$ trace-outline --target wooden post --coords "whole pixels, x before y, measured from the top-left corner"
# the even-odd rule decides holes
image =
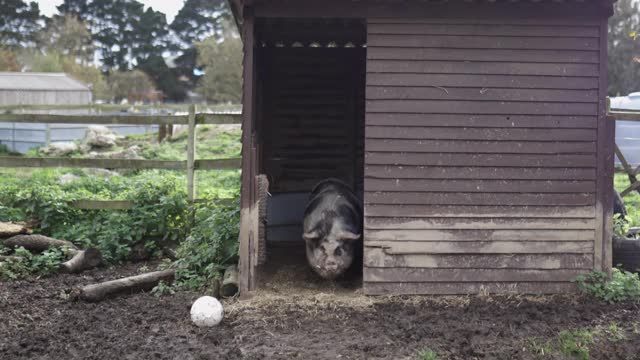
[[[187,185],[188,199],[191,204],[195,201],[195,174],[196,130],[196,118],[195,113],[196,109],[194,104],[189,105],[188,128],[188,133],[187,156]]]

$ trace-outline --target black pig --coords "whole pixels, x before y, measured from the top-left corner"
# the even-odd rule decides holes
[[[353,262],[356,250],[361,240],[362,232],[362,207],[358,199],[346,184],[339,180],[330,178],[322,181],[314,187],[304,213],[303,230],[303,238],[305,242],[307,259],[313,270],[325,279],[335,279],[346,271]]]

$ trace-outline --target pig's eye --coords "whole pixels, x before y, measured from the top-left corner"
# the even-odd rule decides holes
[[[320,245],[319,248],[325,253],[326,253],[326,249],[324,245]]]
[[[341,248],[336,248],[334,252],[334,255],[337,256],[341,256],[343,251],[342,250]]]

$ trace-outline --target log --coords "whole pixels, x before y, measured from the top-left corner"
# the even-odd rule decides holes
[[[0,237],[9,237],[21,234],[28,234],[31,232],[25,225],[5,222],[0,222]]]
[[[98,266],[102,263],[102,256],[99,250],[92,248],[88,248],[88,249],[76,252],[74,256],[69,260],[61,265],[61,270],[65,272],[72,273],[78,273],[90,269],[94,268]]]
[[[174,279],[175,273],[175,269],[167,269],[169,270],[158,271],[129,277],[86,286],[72,290],[71,295],[71,299],[78,299],[90,302],[95,302],[103,300],[107,298],[119,295],[151,290],[161,281],[170,282]]]
[[[16,235],[3,241],[3,244],[8,247],[23,247],[30,251],[41,252],[53,247],[67,247],[78,250],[75,245],[69,241],[56,239],[40,235]]]
[[[237,294],[239,289],[238,284],[238,269],[236,265],[232,265],[227,267],[224,274],[222,284],[221,293],[223,297],[231,297]]]

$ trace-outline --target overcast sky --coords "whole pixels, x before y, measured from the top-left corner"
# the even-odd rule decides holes
[[[176,14],[182,7],[184,0],[137,0],[146,5],[145,8],[151,6],[154,10],[163,12],[167,17],[167,22],[171,23]],[[42,14],[50,17],[52,15],[57,13],[56,7],[64,1],[62,0],[35,0],[39,5]]]

